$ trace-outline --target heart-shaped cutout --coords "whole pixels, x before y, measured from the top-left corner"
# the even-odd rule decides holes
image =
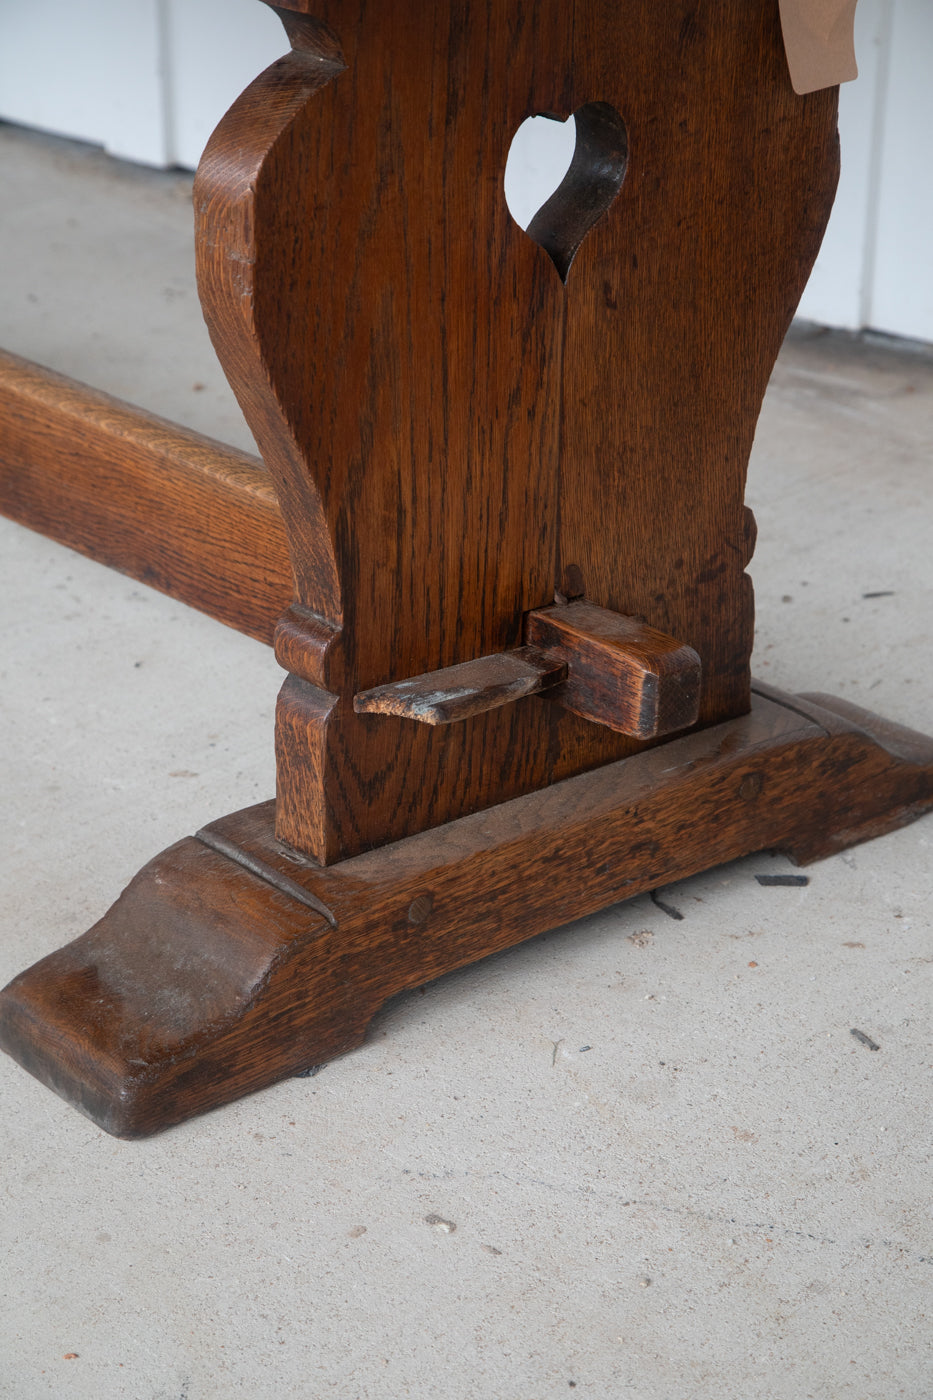
[[[572,262],[590,228],[606,213],[619,192],[625,176],[628,153],[627,131],[622,117],[610,103],[594,102],[581,106],[566,122],[549,114],[526,119],[513,137],[506,168],[506,198],[511,214],[530,237],[548,252],[562,280],[566,282]],[[528,219],[528,212],[537,206],[537,212]]]

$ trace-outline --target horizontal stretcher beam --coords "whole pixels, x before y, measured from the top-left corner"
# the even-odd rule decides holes
[[[260,459],[174,424],[8,352],[0,351],[0,513],[165,593],[263,642],[271,643],[275,623],[292,601],[293,581],[283,526],[272,483]]]

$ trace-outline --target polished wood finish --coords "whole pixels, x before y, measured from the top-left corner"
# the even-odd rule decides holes
[[[261,461],[12,354],[0,350],[0,512],[263,641],[271,642],[276,620],[291,601],[293,584],[283,526],[271,481]]]
[[[0,1043],[28,1069],[111,1133],[132,1137],[152,1133],[345,1052],[362,1042],[373,1014],[390,996],[569,920],[755,850],[779,849],[804,862],[887,831],[933,807],[933,741],[834,700],[791,698],[769,691],[757,697],[751,713],[524,797],[324,869],[302,859],[275,838],[272,802],[237,813],[176,844],[145,867],[96,928],[18,977],[0,995]]]
[[[637,751],[644,742],[532,697],[441,727],[353,710],[353,696],[521,646],[528,612],[580,595],[682,641],[702,662],[699,722],[708,725],[748,710],[753,593],[745,572],[754,532],[742,500],[747,460],[765,385],[827,222],[838,168],[835,90],[799,97],[791,90],[774,0],[682,0],[622,7],[614,0],[445,0],[414,8],[372,0],[294,0],[276,7],[294,47],[236,102],[208,144],[196,182],[199,285],[214,344],[276,484],[295,569],[298,604],[282,643],[293,671],[277,707],[278,835],[326,864]],[[502,185],[513,133],[534,112],[579,116],[580,148],[566,179],[525,235],[509,216]]]

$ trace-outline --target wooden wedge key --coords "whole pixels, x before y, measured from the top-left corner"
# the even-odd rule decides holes
[[[0,995],[0,1045],[107,1131],[133,1137],[156,1131],[352,1049],[387,997],[565,921],[749,852],[776,847],[805,862],[891,829],[933,808],[933,741],[828,697],[791,697],[752,686],[753,595],[747,573],[756,530],[743,498],[748,457],[767,380],[822,239],[837,178],[836,88],[794,92],[774,0],[439,0],[408,7],[381,0],[280,0],[290,51],[247,88],[211,137],[194,184],[199,290],[214,346],[263,455],[261,465],[14,362],[0,363],[0,507],[269,641],[287,674],[276,706],[276,799],[214,821],[153,859],[91,931],[20,975]],[[508,212],[502,178],[513,135],[532,115],[575,116],[577,146],[566,178],[523,232]],[[129,552],[110,538],[142,487],[151,488],[153,532],[133,527]],[[114,479],[121,520],[98,509],[91,480],[97,457]],[[200,533],[205,501],[221,502],[229,555]],[[173,513],[157,482],[165,461],[187,506]],[[59,469],[71,422],[81,422],[81,448],[68,472]]]

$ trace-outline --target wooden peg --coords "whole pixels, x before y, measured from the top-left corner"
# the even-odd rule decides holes
[[[612,730],[647,741],[688,728],[696,722],[699,711],[701,660],[694,650],[634,618],[626,617],[580,599],[529,612],[524,629],[528,642],[554,660],[564,660],[568,678],[548,691],[548,698],[579,715]]]
[[[371,689],[354,696],[354,710],[358,713],[394,715],[431,725],[448,724],[480,714],[545,690],[564,680],[568,672],[567,662],[533,647],[528,646],[481,658],[429,674]]]
[[[528,613],[524,629],[530,645],[359,693],[354,698],[355,712],[392,715],[434,725],[463,720],[535,694],[543,694],[584,719],[644,741],[689,728],[698,718],[701,666],[697,652],[634,618],[627,618],[581,599]]]

